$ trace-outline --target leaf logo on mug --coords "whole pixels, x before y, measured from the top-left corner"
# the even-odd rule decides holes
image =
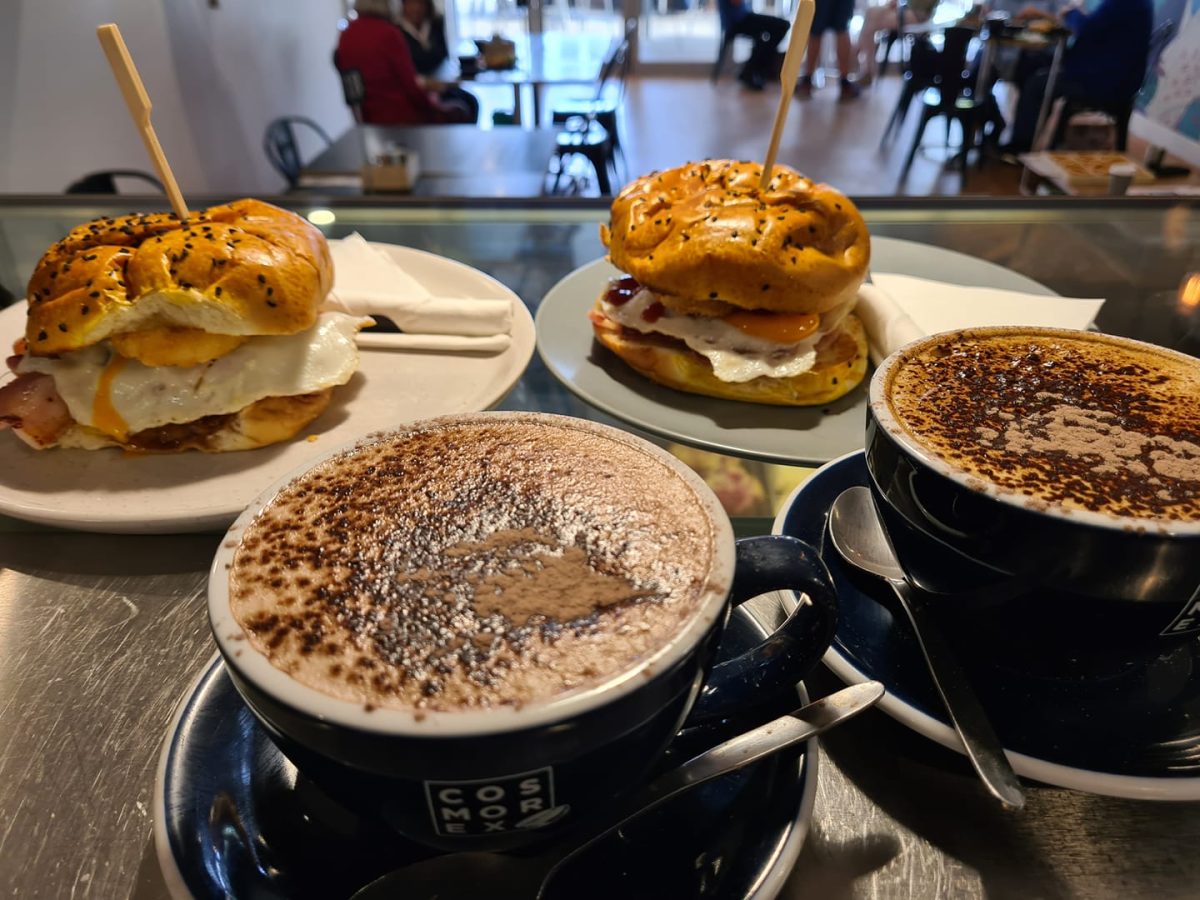
[[[514,775],[464,781],[425,781],[425,789],[432,822],[437,834],[447,836],[468,836],[542,827],[558,820],[567,812],[567,807],[558,808],[554,802],[553,768],[547,767]]]

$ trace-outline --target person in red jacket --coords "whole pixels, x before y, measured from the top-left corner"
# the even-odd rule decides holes
[[[421,85],[404,35],[393,22],[391,0],[357,0],[355,7],[357,16],[341,34],[336,53],[336,64],[340,71],[358,70],[364,85],[363,118],[366,123],[392,125],[441,123],[470,121],[469,111],[459,105],[441,101]]]

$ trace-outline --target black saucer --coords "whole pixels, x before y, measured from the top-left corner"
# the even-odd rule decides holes
[[[1047,783],[1112,796],[1165,800],[1200,800],[1200,640],[1164,652],[1147,664],[1113,665],[1110,671],[1071,678],[1038,675],[1014,668],[980,654],[964,653],[959,657],[1018,774]],[[901,614],[894,617],[891,593],[883,582],[847,566],[829,541],[826,524],[832,503],[845,488],[869,483],[863,452],[855,452],[824,465],[793,493],[777,518],[774,530],[807,541],[819,550],[838,588],[840,616],[835,642],[824,658],[828,667],[849,684],[875,678],[888,688],[879,707],[907,726],[953,749],[961,749],[932,683],[910,627]]]
[[[218,658],[214,658],[182,701],[164,742],[154,797],[156,849],[166,882],[176,898],[345,898],[380,875],[432,853],[371,822],[354,816],[316,790],[276,749],[233,688]],[[549,898],[751,898],[767,900],[778,892],[800,853],[815,799],[816,773],[815,741],[804,750],[787,753],[691,791],[607,838],[572,863],[551,885]],[[766,630],[743,608],[736,609],[722,642],[722,655],[732,656],[762,639]]]

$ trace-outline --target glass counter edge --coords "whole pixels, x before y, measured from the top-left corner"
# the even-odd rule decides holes
[[[258,196],[261,200],[308,214],[321,211],[344,211],[360,222],[381,223],[444,221],[594,221],[604,217],[613,198],[480,198],[356,197],[307,193]],[[1110,197],[932,196],[926,197],[853,195],[855,204],[877,222],[928,221],[933,213],[941,220],[992,220],[1010,218],[1015,221],[1105,220],[1115,213],[1138,211],[1163,212],[1178,208],[1192,209],[1199,201],[1190,197]],[[82,221],[101,215],[170,208],[162,195],[72,195],[0,194],[0,216],[13,218],[42,217],[49,212]],[[245,195],[198,195],[188,198],[195,210],[227,202]]]

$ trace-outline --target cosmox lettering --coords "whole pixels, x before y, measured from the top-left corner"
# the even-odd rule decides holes
[[[543,827],[562,818],[569,808],[555,805],[553,768],[547,767],[519,774],[464,781],[425,781],[425,787],[429,810],[436,834],[448,836],[482,835]]]

